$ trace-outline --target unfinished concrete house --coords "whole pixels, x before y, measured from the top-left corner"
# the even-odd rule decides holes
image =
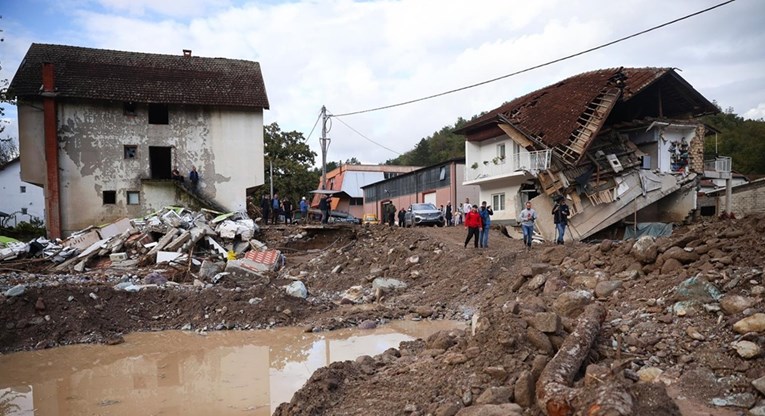
[[[719,110],[671,68],[618,68],[593,71],[574,76],[516,99],[491,111],[456,132],[466,136],[466,184],[480,185],[481,200],[493,201],[495,222],[514,223],[526,201],[531,200],[539,215],[538,230],[546,240],[554,238],[555,229],[551,214],[554,197],[564,196],[571,209],[569,239],[585,239],[616,224],[681,221],[696,209],[696,188],[698,179],[704,173],[703,146],[706,129],[696,118]]]
[[[10,96],[17,99],[22,180],[45,187],[46,223],[51,237],[58,237],[89,226],[113,221],[123,217],[136,217],[169,205],[188,202],[229,210],[245,210],[246,189],[264,184],[263,151],[263,112],[269,105],[259,63],[232,59],[194,57],[188,49],[178,56],[105,50],[60,45],[32,44],[9,87]],[[196,166],[200,179],[194,191],[190,187],[189,171]],[[173,168],[177,169],[186,181],[172,180]]]

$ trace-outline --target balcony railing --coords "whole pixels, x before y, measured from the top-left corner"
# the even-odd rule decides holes
[[[732,165],[732,161],[731,157],[718,157],[713,160],[708,160],[704,162],[704,171],[727,172],[731,172]]]
[[[520,173],[525,172],[535,175],[539,172],[549,168],[552,150],[541,150],[543,151],[523,152],[519,154],[515,154],[511,161],[503,160],[480,162],[474,163],[475,168],[466,165],[465,172],[465,177],[467,181],[472,181],[486,179],[501,176],[507,176]]]

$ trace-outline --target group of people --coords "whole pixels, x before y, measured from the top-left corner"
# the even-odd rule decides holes
[[[462,210],[468,210],[464,215],[464,224],[468,232],[464,245],[465,249],[472,238],[475,237],[474,244],[475,248],[488,248],[488,239],[491,221],[491,217],[493,213],[492,207],[483,201],[480,208],[476,205],[471,205],[468,209],[465,205]],[[469,203],[469,199],[466,199],[466,203]]]
[[[491,206],[487,206],[487,202],[483,200],[480,210],[477,205],[462,208],[468,212],[464,215],[464,224],[467,230],[467,235],[464,244],[465,249],[469,243],[474,237],[474,247],[488,248],[488,237],[491,220],[493,213]],[[556,244],[564,244],[564,238],[570,212],[570,210],[563,196],[558,196],[555,201],[551,214],[556,228]],[[538,217],[537,213],[532,207],[532,203],[528,200],[520,214],[520,222],[522,230],[524,244],[529,251],[531,249],[534,229],[534,225]]]
[[[189,180],[191,185],[191,189],[196,192],[200,178],[196,167],[192,165],[192,168],[189,174]],[[171,178],[181,183],[185,183],[185,178],[180,172],[177,166],[171,171]]]
[[[287,197],[281,198],[277,192],[271,198],[268,194],[264,194],[261,200],[260,206],[264,224],[271,224],[275,225],[283,219],[279,218],[283,216],[284,224],[290,224],[294,222],[294,208],[292,203]],[[303,196],[298,205],[301,221],[307,222],[309,204]]]

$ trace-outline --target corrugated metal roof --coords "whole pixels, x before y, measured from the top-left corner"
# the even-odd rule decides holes
[[[59,98],[81,98],[150,103],[212,105],[270,108],[259,63],[251,61],[220,58],[210,58],[129,52],[60,45],[32,44],[13,79],[8,92],[14,97],[39,96],[42,80],[42,63],[54,64],[55,83]]]

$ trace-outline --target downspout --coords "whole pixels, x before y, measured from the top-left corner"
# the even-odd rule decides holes
[[[45,196],[48,237],[52,239],[62,237],[61,227],[60,196],[58,152],[56,113],[54,67],[52,63],[43,63],[42,71],[43,85],[42,97],[43,97],[45,154],[46,166],[46,189]]]

